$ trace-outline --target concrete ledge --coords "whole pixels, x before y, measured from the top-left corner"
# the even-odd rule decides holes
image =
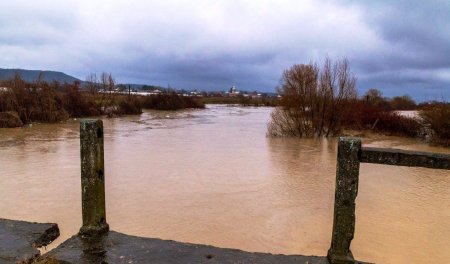
[[[422,167],[426,168],[439,169],[450,170],[450,155],[448,154],[421,152],[393,149],[363,147],[361,151],[360,162],[400,166],[417,167]]]
[[[265,253],[252,253],[234,249],[226,249],[203,245],[199,245],[166,240],[131,236],[112,231],[98,240],[85,239],[75,236],[66,241],[55,249],[43,256],[61,263],[106,263],[110,264],[121,263],[181,263],[259,263],[263,264],[267,263],[288,264],[328,264],[327,257],[306,256],[294,255],[290,256],[286,255],[276,255]]]
[[[26,263],[39,256],[40,254],[38,247],[46,246],[56,239],[59,235],[59,229],[57,224],[49,223],[35,223],[3,219],[0,219],[0,264],[19,263],[21,262]]]

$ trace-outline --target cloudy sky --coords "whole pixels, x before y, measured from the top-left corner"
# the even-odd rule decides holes
[[[450,0],[438,0],[355,1],[349,0],[193,0],[106,1],[84,0],[70,1],[54,0],[27,1],[21,0],[1,0],[0,5],[0,68],[14,68],[59,70],[84,80],[89,73],[112,72],[118,82],[144,83],[188,89],[223,90],[234,84],[244,90],[274,91],[284,70],[297,63],[322,62],[326,56],[333,59],[348,58],[352,69],[358,79],[357,87],[361,94],[370,88],[378,88],[387,96],[410,94],[417,100],[450,99]]]

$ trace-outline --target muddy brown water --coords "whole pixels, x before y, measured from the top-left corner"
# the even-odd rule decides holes
[[[206,109],[171,112],[147,111],[140,116],[130,116],[104,120],[105,134],[105,160],[107,220],[112,229],[128,234],[147,237],[153,237],[253,251],[289,254],[326,255],[331,237],[336,157],[336,140],[288,139],[266,138],[266,125],[270,117],[271,108],[246,108],[210,105]],[[450,171],[362,164],[356,216],[356,232],[352,247],[355,258],[380,263],[446,263],[450,258]],[[60,226],[61,236],[50,249],[77,232],[81,224],[81,201],[79,147],[79,124],[76,119],[63,124],[37,124],[25,129],[0,129],[0,217],[41,222],[56,222]],[[363,145],[449,153],[449,149],[429,146],[413,139],[381,136],[370,136],[363,139]]]

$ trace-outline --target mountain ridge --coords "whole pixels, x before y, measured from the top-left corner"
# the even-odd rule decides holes
[[[41,70],[36,70],[18,69],[20,68],[12,69],[0,68],[0,80],[8,80],[14,78],[15,75],[18,74],[20,75],[22,79],[28,82],[32,82],[38,80],[41,75],[43,81],[50,82],[57,81],[62,83],[67,82],[65,83],[83,82],[79,79],[59,71]]]

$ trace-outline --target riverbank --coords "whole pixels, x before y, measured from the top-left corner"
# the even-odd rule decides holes
[[[363,118],[361,123],[366,123],[365,126],[349,124],[346,125],[343,134],[348,134],[350,130],[352,134],[357,134],[361,135],[373,133],[378,133],[386,135],[408,137],[417,139],[433,145],[448,147],[450,146],[450,104],[444,103],[432,103],[422,106],[416,110],[400,110],[385,112],[372,113]]]
[[[57,123],[64,122],[70,118],[82,118],[96,116],[100,116],[115,117],[125,115],[138,115],[142,113],[142,109],[173,110],[187,109],[190,108],[201,109],[206,106],[194,97],[185,97],[172,92],[160,94],[143,96],[139,95],[130,95],[119,93],[106,91],[89,93],[80,91],[79,84],[49,84],[44,82],[34,83],[27,83],[17,77],[14,81],[2,83],[7,86],[0,90],[0,128],[6,128],[19,127],[36,122],[43,123]]]

